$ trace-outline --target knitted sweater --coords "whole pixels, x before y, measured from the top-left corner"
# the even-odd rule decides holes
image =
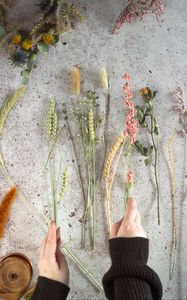
[[[147,264],[149,249],[148,239],[137,237],[132,238],[118,238],[110,239],[109,242],[110,254],[112,263],[110,268],[103,278],[103,285],[105,293],[107,299],[112,300],[162,300],[162,285],[158,276]],[[69,287],[57,281],[40,276],[39,276],[36,288],[32,297],[31,300],[65,300],[69,292]]]

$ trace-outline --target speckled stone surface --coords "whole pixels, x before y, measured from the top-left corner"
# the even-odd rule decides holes
[[[48,219],[50,215],[51,202],[48,176],[45,167],[48,150],[46,129],[45,124],[48,102],[52,95],[56,98],[60,127],[63,123],[62,114],[62,104],[71,100],[69,73],[73,65],[77,65],[81,68],[83,84],[82,91],[83,96],[86,90],[92,88],[97,92],[102,109],[106,97],[99,86],[98,77],[99,68],[105,66],[109,69],[111,90],[111,110],[109,132],[108,137],[110,146],[118,134],[124,128],[124,117],[122,83],[121,76],[126,72],[130,73],[133,79],[132,83],[136,102],[140,103],[140,97],[137,92],[140,87],[148,85],[159,92],[155,100],[155,112],[158,117],[160,125],[159,148],[159,175],[161,199],[161,225],[157,226],[154,178],[151,169],[144,166],[143,159],[135,153],[132,158],[135,168],[136,175],[134,195],[138,202],[142,217],[142,222],[150,240],[150,251],[149,264],[159,275],[163,284],[165,300],[186,299],[187,295],[187,222],[186,183],[185,138],[176,137],[174,144],[174,155],[177,201],[177,224],[178,246],[177,256],[173,279],[169,280],[169,273],[172,233],[171,195],[169,173],[167,161],[167,141],[175,129],[179,128],[178,116],[172,109],[174,101],[173,95],[177,86],[182,86],[186,92],[187,68],[186,58],[187,40],[186,21],[187,5],[185,0],[173,1],[166,0],[165,13],[159,26],[153,15],[148,15],[142,23],[138,21],[130,25],[124,26],[116,36],[111,34],[112,25],[124,5],[124,1],[120,0],[116,1],[76,1],[74,1],[86,17],[86,22],[77,25],[76,29],[64,35],[56,47],[52,47],[49,53],[38,57],[37,66],[32,73],[26,94],[11,111],[2,134],[1,143],[2,151],[8,171],[23,193],[31,202],[38,211]],[[62,157],[62,166],[68,166],[70,179],[69,187],[59,214],[59,220],[62,230],[63,239],[77,254],[96,278],[100,281],[104,273],[110,265],[106,232],[106,223],[104,211],[104,186],[102,181],[98,197],[98,229],[97,240],[98,244],[96,252],[80,250],[81,227],[79,220],[81,216],[83,203],[75,164],[72,162],[73,156],[71,143],[65,131],[58,141],[56,148],[58,158]],[[19,251],[27,255],[33,263],[34,275],[31,285],[36,282],[38,274],[37,264],[39,255],[40,244],[45,234],[44,230],[19,196],[13,206],[10,219],[6,227],[5,238],[0,241],[0,256],[13,252]],[[68,259],[71,273],[70,280],[71,291],[68,299],[104,299],[104,295],[98,293]],[[11,66],[8,60],[8,54],[1,49],[0,56],[0,99],[2,104],[5,97],[19,85],[20,76],[19,71]],[[122,181],[125,162],[119,170],[113,193],[112,206],[112,218],[114,222],[120,218],[123,212],[122,189]],[[34,1],[18,1],[12,16],[19,19],[24,13],[27,20],[37,9]],[[2,198],[9,185],[1,172],[0,177],[0,197]],[[98,150],[102,153],[102,145]],[[62,42],[66,42],[65,47]]]

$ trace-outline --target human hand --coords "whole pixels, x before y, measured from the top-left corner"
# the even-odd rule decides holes
[[[65,257],[60,250],[59,247],[61,243],[60,232],[60,228],[56,229],[56,226],[54,221],[52,221],[49,228],[48,232],[45,238],[42,243],[40,253],[40,257],[38,265],[39,269],[39,275],[42,276],[61,282],[68,286],[69,284],[69,271],[67,263]]]
[[[110,238],[125,237],[142,237],[146,238],[146,234],[141,224],[141,218],[140,213],[138,210],[136,201],[134,199],[130,198],[128,202],[128,206],[126,210],[123,218],[119,221],[113,224],[111,230],[110,234]]]

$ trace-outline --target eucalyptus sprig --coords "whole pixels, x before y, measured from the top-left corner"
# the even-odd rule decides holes
[[[158,168],[157,164],[158,160],[158,147],[155,139],[158,137],[159,133],[159,127],[157,118],[155,117],[154,110],[153,100],[155,97],[158,91],[154,91],[149,88],[150,87],[145,87],[140,90],[143,100],[144,101],[142,106],[136,106],[137,112],[137,117],[139,124],[141,128],[147,130],[147,131],[150,135],[151,141],[149,145],[150,146],[146,146],[142,143],[139,140],[135,141],[133,146],[136,151],[146,158],[144,161],[146,166],[152,166],[154,169],[155,182],[157,193],[157,211],[158,223],[160,226],[160,197],[158,177]]]

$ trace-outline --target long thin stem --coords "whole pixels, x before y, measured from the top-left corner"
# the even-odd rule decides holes
[[[152,141],[155,154],[154,157],[154,165],[153,163],[154,171],[155,181],[157,193],[157,211],[158,225],[160,225],[160,197],[159,186],[158,179],[157,168],[158,154],[158,150],[154,139],[153,128],[153,123],[154,121],[152,113],[150,117],[151,119],[151,130],[148,125],[147,123],[147,125],[149,132],[151,136],[151,139]]]
[[[94,277],[86,268],[82,262],[81,261],[66,244],[66,243],[62,241],[62,244],[60,248],[61,248],[63,252],[65,249],[65,254],[68,254],[69,258],[75,263],[80,270],[95,288],[102,293],[103,293],[103,288]],[[46,221],[38,212],[33,206],[29,200],[25,197],[19,188],[15,183],[8,173],[3,163],[2,165],[1,163],[1,167],[3,171],[5,176],[9,182],[14,184],[17,188],[18,194],[19,192],[20,197],[29,208],[38,221],[39,224],[43,227],[46,232],[48,231],[49,223],[49,219],[46,223]]]
[[[175,265],[176,256],[177,244],[177,233],[176,214],[176,196],[175,183],[174,166],[173,151],[173,147],[172,149],[174,139],[176,135],[176,133],[173,133],[171,137],[169,139],[167,144],[168,148],[168,163],[170,175],[171,182],[171,186],[172,204],[172,245],[171,254],[170,273],[170,280],[172,279],[174,267]]]

